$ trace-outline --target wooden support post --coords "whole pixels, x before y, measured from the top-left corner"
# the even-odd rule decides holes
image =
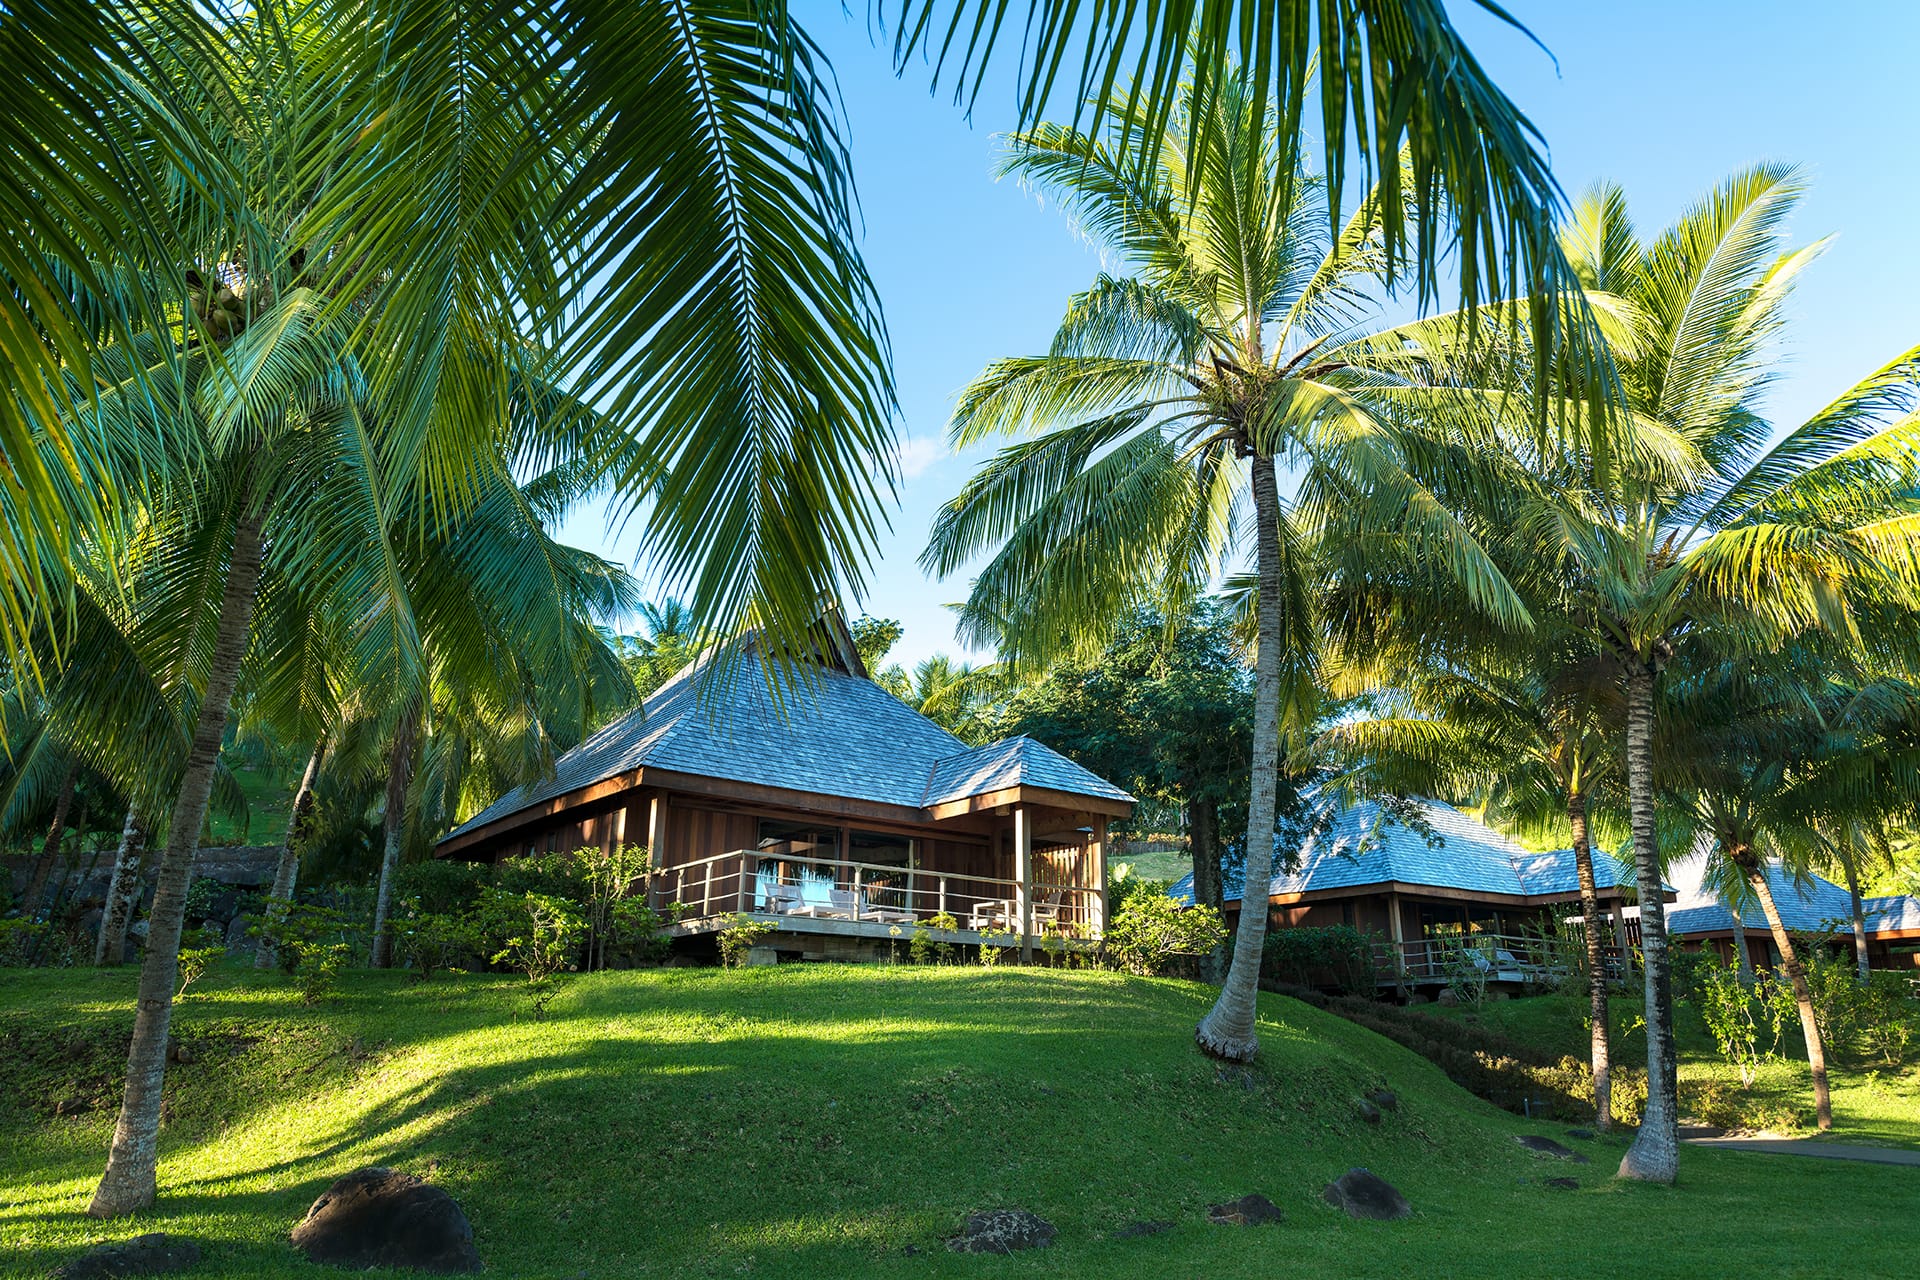
[[[741,864],[737,906],[736,911],[743,914],[749,909],[750,855],[743,850],[740,855]]]
[[[1013,812],[1014,826],[1014,849],[1016,880],[1016,904],[1022,963],[1031,963],[1033,956],[1032,921],[1032,829],[1031,816],[1026,805],[1016,805]]]
[[[938,912],[945,915],[947,909],[947,877],[943,874],[939,877],[938,886]]]
[[[1106,920],[1107,898],[1106,861],[1107,819],[1102,815],[1094,819],[1093,832],[1088,848],[1087,868],[1092,881],[1093,891],[1089,905],[1089,925],[1092,936],[1097,939],[1103,936]]]
[[[1403,988],[1407,957],[1403,936],[1404,932],[1399,895],[1391,892],[1387,896],[1389,934],[1392,946],[1392,955],[1394,978],[1396,989]]]
[[[908,866],[904,904],[908,911],[917,911],[918,903],[918,886],[917,879],[920,843],[920,839],[909,837]]]
[[[666,863],[664,848],[666,816],[666,797],[656,793],[648,800],[647,838],[651,867],[656,874],[664,870]],[[654,878],[649,877],[648,905],[657,911],[666,905],[656,900],[658,896],[653,888]]]
[[[862,899],[862,869],[856,865],[853,869],[852,880],[852,903],[855,921],[864,919],[864,907]]]
[[[700,913],[704,915],[711,914],[712,908],[712,884],[715,865],[715,860],[708,859],[705,864],[705,874],[703,884]]]

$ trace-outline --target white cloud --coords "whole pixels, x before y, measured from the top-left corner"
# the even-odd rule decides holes
[[[904,479],[913,479],[925,472],[933,464],[951,455],[947,447],[940,439],[920,437],[904,440],[899,451],[899,466]]]

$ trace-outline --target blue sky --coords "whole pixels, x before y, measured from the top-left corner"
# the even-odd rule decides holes
[[[1911,235],[1920,192],[1914,154],[1916,51],[1920,51],[1920,6],[1895,2],[1818,6],[1771,0],[1612,0],[1607,4],[1509,0],[1508,7],[1553,54],[1455,0],[1450,7],[1478,57],[1545,135],[1559,181],[1571,196],[1601,177],[1624,185],[1642,231],[1656,230],[1727,173],[1764,159],[1801,164],[1811,185],[1791,228],[1797,244],[1833,235],[1828,252],[1802,276],[1771,407],[1776,421],[1792,422],[1920,338],[1920,260]],[[893,78],[885,51],[870,43],[860,3],[794,0],[842,78],[865,226],[864,252],[888,313],[900,396],[903,484],[865,601],[866,611],[903,620],[906,634],[893,656],[910,662],[955,645],[945,604],[965,596],[965,580],[928,581],[915,563],[936,508],[958,490],[980,455],[952,457],[943,444],[953,394],[993,357],[1043,350],[1068,295],[1086,284],[1100,263],[1057,211],[992,174],[997,134],[1013,124],[1011,90],[982,99],[969,123],[944,91],[929,95],[924,70]],[[598,510],[575,515],[563,536],[625,562],[632,540],[613,541]]]

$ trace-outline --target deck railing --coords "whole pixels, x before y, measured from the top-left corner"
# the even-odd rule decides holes
[[[1556,980],[1585,963],[1584,942],[1571,947],[1540,936],[1472,934],[1400,942],[1376,942],[1373,947],[1376,981],[1382,985],[1435,983],[1478,976],[1489,981]],[[1623,977],[1625,958],[1618,946],[1610,942],[1602,947],[1602,957],[1612,977]]]
[[[654,871],[649,884],[650,898],[660,910],[678,902],[682,917],[700,919],[737,913],[760,913],[816,920],[842,920],[910,928],[944,915],[961,931],[995,930],[1019,936],[1018,880],[929,869],[804,857],[783,853],[737,850]],[[1081,935],[1095,931],[1098,920],[1098,891],[1087,886],[1033,884],[1027,932],[1038,938],[1051,927]]]

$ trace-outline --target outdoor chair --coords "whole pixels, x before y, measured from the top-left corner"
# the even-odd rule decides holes
[[[1016,912],[1015,903],[1009,899],[989,899],[976,902],[968,918],[968,927],[976,931],[991,928],[1012,928]]]
[[[802,888],[798,885],[777,883],[768,887],[763,899],[767,911],[780,914],[797,914],[802,904]]]
[[[1061,915],[1066,905],[1066,891],[1060,888],[1056,888],[1037,898],[1033,905],[1033,930],[1037,933],[1044,933],[1049,927],[1061,925]]]

